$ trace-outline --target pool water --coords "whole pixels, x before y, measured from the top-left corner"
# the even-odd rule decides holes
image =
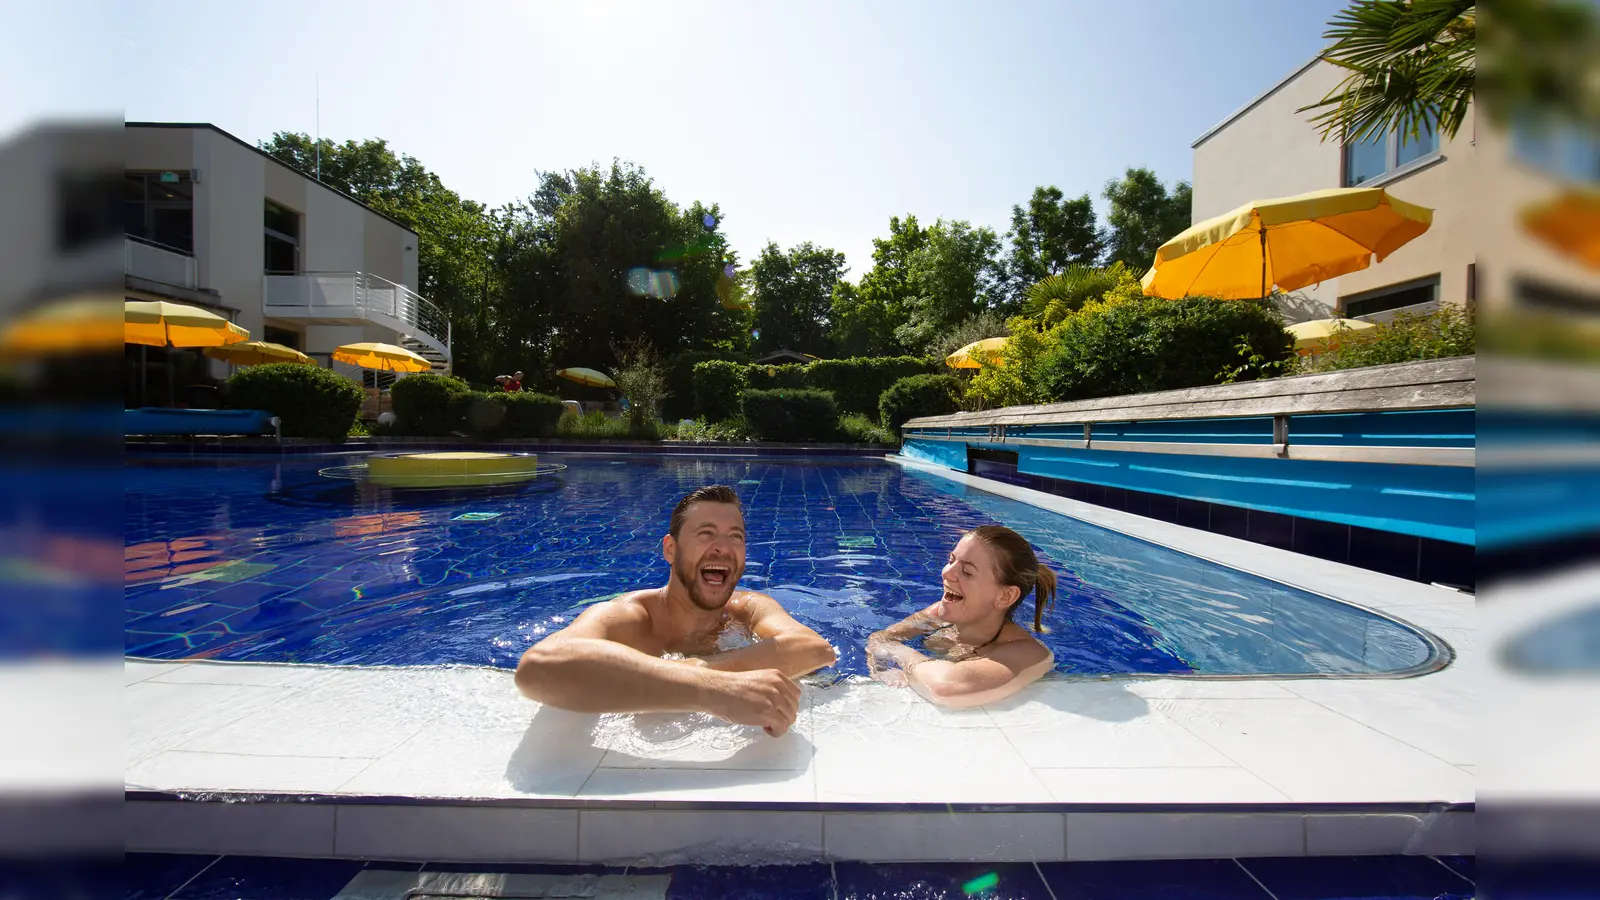
[[[126,470],[126,653],[139,657],[377,665],[475,664],[512,668],[525,649],[593,604],[627,590],[665,584],[669,569],[659,550],[672,508],[686,492],[706,484],[730,484],[742,496],[748,530],[745,588],[764,591],[834,643],[840,654],[834,675],[866,674],[862,648],[868,634],[938,600],[941,567],[962,531],[993,521],[1018,529],[1061,576],[1061,594],[1042,638],[1055,654],[1057,671],[1078,675],[1143,674],[1267,675],[1401,672],[1429,664],[1431,643],[1405,626],[1356,608],[882,460],[545,454],[567,469],[527,485],[483,490],[398,492],[318,475],[318,469],[358,462],[359,457],[131,461]],[[1017,619],[1031,623],[1032,600]]]

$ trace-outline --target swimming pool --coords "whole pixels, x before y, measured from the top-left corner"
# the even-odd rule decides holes
[[[748,533],[745,587],[765,591],[833,642],[841,654],[833,674],[865,674],[862,647],[867,635],[938,599],[942,563],[961,531],[994,520],[1019,530],[1061,576],[1062,592],[1043,638],[1056,655],[1058,672],[1080,675],[1147,674],[1252,675],[1413,673],[1435,661],[1435,646],[1411,628],[1351,606],[881,460],[545,454],[568,469],[523,487],[485,491],[400,492],[318,476],[318,469],[359,461],[352,457],[130,461],[126,473],[126,651],[130,656],[373,665],[474,664],[511,668],[526,648],[597,601],[630,589],[664,584],[669,570],[658,549],[673,506],[690,489],[712,483],[732,484],[744,502]]]

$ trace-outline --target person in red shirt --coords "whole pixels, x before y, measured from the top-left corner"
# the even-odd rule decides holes
[[[524,373],[518,370],[511,376],[510,380],[505,383],[504,388],[505,392],[520,392],[522,389],[522,381]]]

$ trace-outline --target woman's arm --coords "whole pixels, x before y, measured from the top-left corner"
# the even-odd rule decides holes
[[[892,658],[904,667],[906,682],[920,695],[936,705],[952,707],[971,707],[996,702],[1014,694],[1046,674],[1053,666],[1053,654],[1037,640],[1010,641],[992,649],[987,655],[954,662],[929,658],[899,644],[900,650],[891,650]]]

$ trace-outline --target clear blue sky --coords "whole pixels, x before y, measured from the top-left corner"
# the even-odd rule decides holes
[[[539,170],[560,170],[618,157],[641,163],[674,200],[718,202],[735,249],[748,262],[770,238],[785,247],[808,239],[846,252],[853,280],[870,267],[871,238],[885,234],[891,214],[966,219],[1005,232],[1011,208],[1041,183],[1095,196],[1128,166],[1149,166],[1167,183],[1191,177],[1191,140],[1315,54],[1325,22],[1344,0],[1108,0],[1092,2],[884,2],[552,2],[337,0],[322,3],[140,0],[93,2],[9,4],[7,53],[0,55],[0,74],[12,88],[0,109],[0,134],[48,114],[122,114],[132,120],[209,121],[251,143],[280,130],[315,131],[319,75],[322,135],[335,139],[381,137],[429,167],[461,195],[495,205],[527,195]]]

